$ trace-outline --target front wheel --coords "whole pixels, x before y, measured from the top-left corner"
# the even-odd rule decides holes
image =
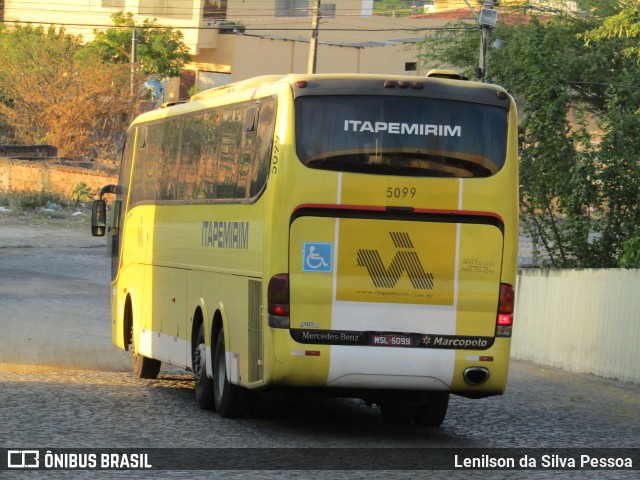
[[[228,380],[226,372],[226,358],[224,332],[221,327],[215,347],[213,364],[214,372],[213,391],[215,407],[216,411],[224,418],[235,418],[243,416],[248,412],[248,392],[244,389],[235,385],[231,384]]]

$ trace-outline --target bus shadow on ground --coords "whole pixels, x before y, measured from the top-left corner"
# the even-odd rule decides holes
[[[421,427],[413,424],[401,425],[386,423],[383,419],[378,406],[374,404],[369,407],[362,399],[322,396],[295,392],[288,397],[280,392],[276,393],[253,395],[249,411],[245,417],[234,419],[224,419],[224,421],[250,422],[252,426],[265,432],[286,438],[297,438],[313,432],[314,440],[328,447],[346,442],[370,442],[377,445],[381,441],[398,442],[423,440],[429,444],[441,446],[463,446],[468,442],[447,426],[447,419],[442,427]],[[162,372],[156,380],[144,380],[147,385],[161,390],[175,401],[186,402],[193,406],[193,411],[200,411],[204,415],[214,415],[216,419],[223,420],[216,413],[197,409],[194,397],[194,379],[190,372]],[[458,410],[464,400],[452,396],[451,403]],[[452,412],[452,416],[457,417],[464,412]],[[452,420],[452,425],[458,423]]]

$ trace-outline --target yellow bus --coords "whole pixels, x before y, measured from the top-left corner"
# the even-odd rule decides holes
[[[518,223],[517,116],[513,99],[499,86],[468,82],[441,72],[431,77],[360,75],[301,75],[265,76],[198,93],[190,101],[143,114],[132,123],[124,147],[118,185],[106,186],[94,206],[92,225],[95,236],[107,233],[112,259],[112,328],[114,345],[133,352],[134,374],[144,378],[156,378],[162,361],[194,372],[197,404],[227,417],[242,416],[262,392],[312,392],[360,399],[380,407],[384,421],[438,426],[445,419],[450,393],[476,398],[502,394],[507,382],[516,274]],[[111,220],[106,221],[104,194],[114,193]]]

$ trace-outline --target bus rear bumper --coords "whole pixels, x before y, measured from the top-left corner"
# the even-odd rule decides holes
[[[436,391],[445,391],[470,397],[480,397],[504,393],[508,373],[509,339],[497,339],[490,349],[483,351],[372,346],[357,346],[302,344],[293,340],[286,330],[280,330],[275,337],[275,356],[269,384],[308,387],[321,387],[338,389]],[[486,371],[485,379],[480,372]]]

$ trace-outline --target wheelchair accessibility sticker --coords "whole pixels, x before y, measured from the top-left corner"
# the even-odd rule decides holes
[[[303,242],[303,249],[302,268],[303,272],[332,272],[332,249],[333,245],[330,243],[308,242]]]

